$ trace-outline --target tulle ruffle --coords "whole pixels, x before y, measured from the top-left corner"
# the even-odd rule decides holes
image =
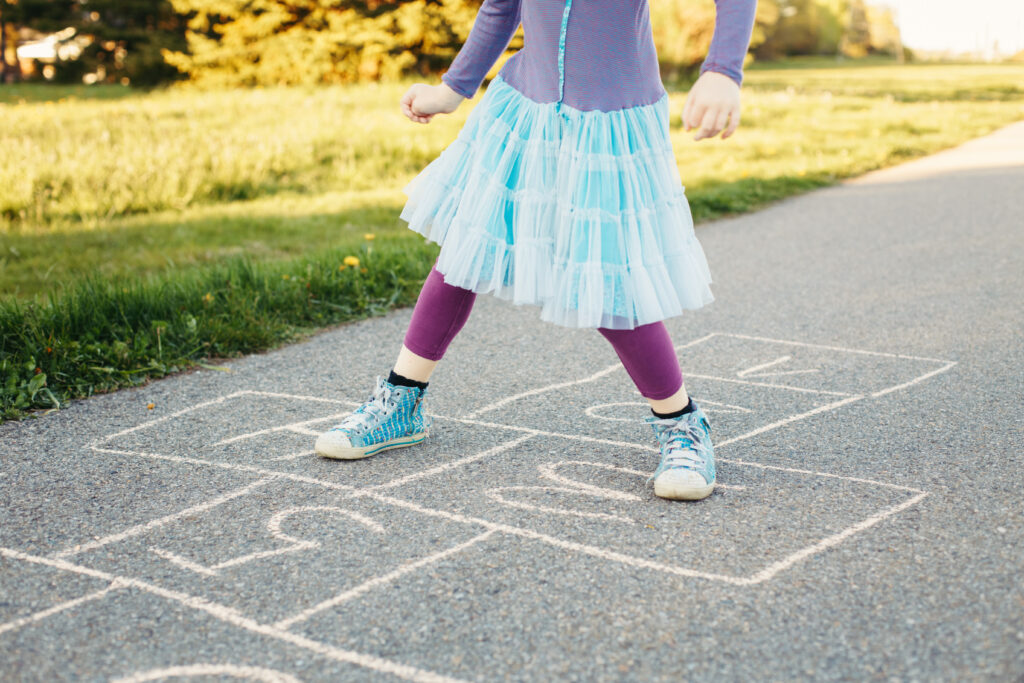
[[[400,216],[414,230],[442,246],[437,266],[447,283],[480,293],[489,292],[518,304],[541,305],[541,319],[566,326],[628,329],[664,319],[712,302],[711,278],[705,255],[694,233],[692,219],[669,138],[667,96],[652,104],[607,112],[577,110],[569,106],[531,101],[498,76],[492,81],[455,140],[403,189],[409,198]]]

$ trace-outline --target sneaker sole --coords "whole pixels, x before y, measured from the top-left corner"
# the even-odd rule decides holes
[[[692,487],[674,486],[670,484],[660,484],[656,481],[654,485],[654,492],[656,496],[666,499],[675,500],[700,500],[709,496],[712,492],[715,486],[714,482],[704,487]]]
[[[407,436],[389,440],[385,442],[364,447],[345,448],[340,446],[334,447],[325,447],[318,443],[314,446],[316,454],[324,458],[346,460],[352,460],[366,458],[386,450],[415,445],[424,441],[427,435],[426,431]]]

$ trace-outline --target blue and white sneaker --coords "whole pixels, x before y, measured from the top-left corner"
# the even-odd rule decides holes
[[[320,456],[333,459],[358,459],[368,457],[388,449],[409,446],[425,441],[432,420],[422,412],[426,389],[394,385],[378,376],[375,391],[368,400],[340,423],[319,436],[315,445],[315,452]]]
[[[659,497],[676,500],[700,500],[710,495],[714,488],[716,477],[713,446],[711,440],[709,423],[702,409],[694,403],[694,410],[677,418],[646,417],[646,421],[650,423],[661,446],[661,462],[652,477],[654,481],[654,492]]]

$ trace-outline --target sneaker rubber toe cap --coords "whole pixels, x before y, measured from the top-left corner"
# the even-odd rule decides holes
[[[355,448],[346,432],[339,430],[332,430],[320,434],[316,441],[314,449],[317,454],[323,457],[339,459],[350,459],[361,456],[362,449]]]
[[[710,495],[714,488],[714,481],[708,483],[701,474],[693,470],[682,468],[673,468],[663,472],[654,480],[654,492],[659,497],[676,500],[697,500],[702,499]]]

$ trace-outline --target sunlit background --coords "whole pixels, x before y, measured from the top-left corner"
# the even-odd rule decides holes
[[[905,45],[922,53],[929,51],[942,54],[974,56],[981,59],[996,60],[1024,51],[1024,3],[1020,0],[972,0],[968,2],[961,0],[888,0],[884,3],[892,7]]]

